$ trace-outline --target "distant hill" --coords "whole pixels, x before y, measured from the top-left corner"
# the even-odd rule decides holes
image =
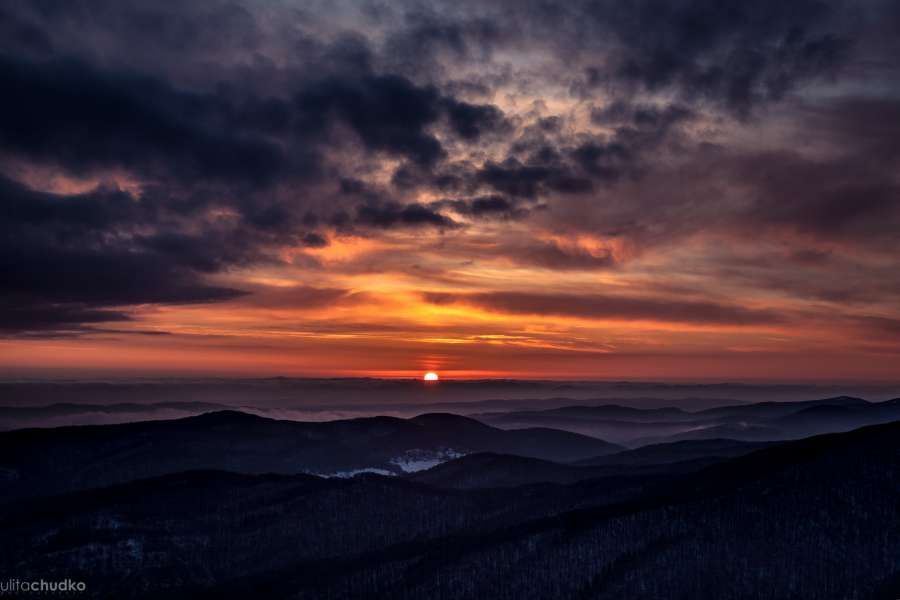
[[[594,478],[607,478],[609,484],[619,485],[624,478],[640,478],[667,477],[699,470],[707,466],[778,444],[780,442],[749,442],[725,439],[694,440],[652,445],[580,460],[567,464],[537,459],[491,453],[475,453],[451,460],[409,476],[411,480],[439,487],[463,489],[494,487],[510,487],[545,482],[568,484]],[[620,478],[614,483],[611,478]]]
[[[6,506],[0,515],[0,571],[49,578],[78,575],[91,583],[91,593],[102,597],[241,598],[251,594],[268,598],[486,598],[526,600],[554,597],[611,599],[702,598],[896,598],[900,588],[900,521],[896,508],[900,483],[900,422],[777,444],[682,475],[611,484],[608,479],[466,491],[443,489],[397,477],[362,476],[350,479],[192,471]],[[475,475],[503,457],[478,455],[466,458]],[[548,468],[543,461],[517,460],[523,472]],[[466,459],[444,467],[466,470]],[[209,418],[228,421],[228,414]]]
[[[714,438],[705,440],[690,440],[659,444],[646,445],[635,449],[577,461],[573,464],[581,466],[599,466],[608,465],[625,466],[658,465],[705,458],[730,458],[744,455],[756,450],[776,444],[778,442],[752,442]]]
[[[38,406],[0,406],[0,431],[33,427],[47,427],[73,425],[108,424],[157,419],[169,419],[186,417],[212,411],[232,409],[234,407],[208,402],[158,402],[154,403],[120,403],[106,404],[60,403]]]
[[[706,417],[714,416],[719,417],[726,416],[732,418],[736,417],[773,418],[784,416],[807,408],[824,406],[831,407],[868,407],[873,404],[864,399],[850,396],[839,396],[828,398],[804,401],[788,402],[764,402],[716,407],[700,411],[696,414]]]
[[[20,430],[0,433],[0,476],[5,480],[0,492],[0,500],[87,488],[192,469],[221,469],[247,473],[316,473],[348,476],[361,471],[396,473],[424,468],[465,453],[490,451],[558,461],[570,461],[617,451],[622,448],[601,440],[569,432],[541,428],[510,431],[498,429],[468,418],[447,414],[428,414],[410,419],[378,417],[314,423],[274,420],[235,411],[220,411],[182,419],[109,425]]]
[[[661,408],[640,408],[610,404],[593,406],[575,405],[543,410],[526,410],[507,412],[489,412],[474,416],[490,420],[494,419],[499,420],[573,418],[601,420],[624,420],[636,422],[651,422],[665,420],[675,420],[679,419],[690,420],[694,418],[693,414],[680,408],[669,407]]]
[[[491,453],[476,453],[444,463],[411,476],[411,480],[439,487],[465,489],[499,487],[511,487],[539,482],[568,483],[591,478],[596,472],[591,469],[562,464],[531,458]]]
[[[489,453],[475,453],[442,463],[431,468],[408,476],[410,480],[441,488],[460,489],[502,488],[550,483],[571,484],[588,480],[596,480],[597,484],[620,489],[701,469],[724,459],[716,456],[697,456],[693,458],[662,463],[647,463],[638,465],[620,464],[594,465],[566,464],[518,456]]]
[[[863,426],[900,419],[900,403],[889,401],[876,403],[853,397],[840,396],[818,400],[791,402],[768,402],[723,406],[691,412],[677,408],[645,409],[615,405],[601,406],[572,406],[541,410],[481,413],[475,417],[494,426],[507,428],[547,426],[597,437],[631,447],[687,440],[731,439],[747,441],[774,441],[796,439],[820,433],[844,431]]]

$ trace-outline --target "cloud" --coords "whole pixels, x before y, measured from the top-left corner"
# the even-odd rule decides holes
[[[71,335],[93,331],[95,324],[102,323],[131,321],[129,315],[121,311],[91,308],[77,303],[54,304],[50,303],[34,303],[34,299],[29,297],[7,297],[0,300],[0,335]]]
[[[537,240],[522,244],[511,244],[506,250],[509,257],[515,262],[527,265],[532,265],[555,270],[581,270],[608,269],[618,264],[611,251],[607,249],[591,250],[572,244],[562,244],[553,240]]]
[[[468,58],[483,59],[490,55],[495,45],[501,41],[501,24],[490,18],[467,18],[463,16],[456,18],[446,18],[423,3],[406,12],[402,19],[388,35],[384,47],[385,62],[393,70],[420,75],[428,75],[439,69],[442,59],[457,60]]]
[[[415,203],[404,205],[396,203],[384,203],[380,204],[365,204],[358,207],[355,223],[361,225],[384,229],[399,226],[433,226],[441,228],[454,228],[459,226],[456,222],[427,206]]]
[[[329,287],[318,287],[306,285],[294,285],[285,287],[277,286],[259,286],[254,289],[254,293],[242,297],[238,302],[240,306],[259,308],[283,308],[293,310],[312,310],[357,303],[366,298],[366,294],[343,288]]]
[[[810,132],[819,131],[826,144],[827,152],[814,153],[794,148],[727,156],[715,168],[722,168],[726,176],[749,191],[749,199],[740,218],[749,227],[792,231],[815,236],[821,239],[875,247],[892,243],[896,238],[896,225],[900,220],[900,184],[894,175],[900,156],[900,125],[900,100],[876,100],[850,97],[824,104],[806,115],[799,123]]]
[[[435,125],[441,117],[446,116],[453,131],[465,140],[476,140],[484,133],[500,130],[506,126],[503,113],[493,105],[476,105],[442,96],[433,86],[419,86],[402,76],[368,74],[361,77],[347,78],[331,77],[307,86],[296,95],[295,104],[299,111],[297,129],[305,133],[315,132],[325,126],[332,117],[349,126],[369,149],[406,157],[421,166],[430,166],[446,156],[443,146],[429,128]]]
[[[852,325],[860,328],[867,334],[868,339],[883,340],[894,342],[900,340],[900,319],[890,317],[870,315],[848,316],[847,321]]]
[[[329,122],[328,116],[333,116],[347,124],[369,148],[407,157],[421,165],[431,165],[446,154],[439,141],[425,129],[440,117],[440,96],[434,88],[419,87],[403,77],[370,75],[355,80],[330,78],[309,86],[297,95],[295,102],[300,114],[299,128],[304,132],[317,131]]]
[[[543,192],[550,191],[565,193],[575,193],[591,191],[592,187],[590,180],[581,177],[562,166],[551,164],[524,164],[512,157],[501,163],[487,162],[478,172],[476,176],[477,181],[497,191],[516,197],[535,199]]]
[[[526,217],[530,211],[527,207],[502,195],[494,194],[462,199],[445,199],[433,202],[429,205],[441,209],[449,209],[461,215],[476,218],[489,218],[516,219]]]
[[[37,62],[0,56],[0,85],[18,92],[0,99],[0,147],[23,157],[57,164],[76,173],[88,173],[95,169],[124,168],[144,175],[179,178],[184,180],[209,179],[258,185],[270,183],[287,168],[288,158],[279,146],[265,138],[264,130],[283,126],[284,106],[276,102],[248,102],[240,106],[215,93],[198,93],[179,90],[153,77],[135,73],[104,70],[74,59]]]
[[[302,241],[303,245],[307,247],[316,248],[320,248],[328,246],[328,240],[321,235],[315,232],[310,232],[303,236]]]
[[[775,1],[727,5],[710,1],[684,0],[642,0],[623,6],[613,2],[584,3],[587,25],[616,38],[606,67],[588,66],[581,84],[585,88],[631,84],[639,90],[654,92],[671,91],[690,101],[699,98],[722,106],[745,118],[757,105],[779,100],[801,83],[815,78],[831,76],[846,59],[851,45],[849,39],[835,32],[841,28],[835,3],[804,0],[787,4]]]
[[[454,100],[446,100],[445,108],[451,127],[461,138],[471,141],[477,140],[483,135],[487,133],[506,132],[512,129],[511,125],[507,122],[502,112],[496,107],[492,105],[477,105]]]
[[[141,229],[154,221],[153,210],[123,191],[98,189],[89,193],[67,196],[34,191],[10,180],[0,178],[0,211],[5,231],[0,241],[0,299],[27,329],[46,329],[54,325],[76,324],[81,317],[85,323],[125,320],[125,312],[108,308],[143,303],[200,303],[227,300],[243,294],[240,290],[207,284],[203,276],[240,260],[241,243],[212,231],[180,235],[172,231],[145,232]],[[16,319],[9,319],[6,328],[11,328]]]
[[[462,304],[500,313],[548,316],[561,316],[599,320],[645,321],[698,324],[705,325],[770,325],[782,322],[784,317],[773,311],[705,301],[690,301],[659,298],[602,295],[544,294],[521,292],[493,292],[461,294],[430,292],[422,295],[426,301],[437,305]]]

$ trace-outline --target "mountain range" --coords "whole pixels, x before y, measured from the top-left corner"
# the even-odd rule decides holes
[[[307,474],[238,473],[196,468],[146,477],[147,469],[131,471],[132,481],[107,484],[77,475],[63,488],[86,487],[68,493],[21,472],[17,485],[32,488],[0,508],[0,570],[22,576],[82,578],[94,597],[240,598],[251,594],[269,598],[671,598],[895,598],[900,589],[900,521],[897,517],[897,491],[900,487],[900,421],[799,440],[763,445],[724,441],[687,442],[614,452],[576,464],[561,464],[547,459],[477,452],[419,472],[390,477],[373,474],[331,479]],[[107,426],[108,432],[69,428],[3,433],[1,455],[8,468],[9,449],[18,450],[17,469],[45,464],[22,459],[42,446],[23,443],[36,439],[70,467],[80,461],[99,461],[96,470],[118,464],[113,481],[125,477],[124,464],[145,465],[169,443],[176,444],[162,463],[172,469],[191,468],[191,460],[175,461],[176,452],[222,451],[212,443],[220,436],[233,440],[230,466],[260,466],[287,448],[275,432],[306,432],[297,448],[344,438],[369,451],[380,438],[394,451],[408,446],[397,438],[421,443],[427,435],[461,435],[472,444],[488,435],[504,441],[502,431],[443,414],[415,420],[347,421],[313,429],[224,412],[176,421]],[[248,440],[270,435],[279,452],[259,452],[242,463],[237,457],[253,448]],[[178,430],[201,436],[195,446],[185,446]],[[566,445],[551,452],[570,458],[580,453]],[[691,469],[678,466],[704,457],[712,462]],[[566,437],[581,450],[592,451],[581,437]],[[61,468],[41,471],[41,478],[60,476]],[[91,455],[90,440],[104,440]]]
[[[270,419],[235,411],[219,411],[182,419],[139,422],[114,425],[26,429],[0,433],[0,476],[4,480],[0,501],[28,496],[52,494],[195,469],[218,469],[244,473],[314,474],[348,476],[365,471],[394,474],[425,468],[448,459],[475,452],[495,452],[563,462],[595,457],[622,450],[620,446],[576,433],[544,428],[501,430],[466,417],[437,413],[424,414],[410,419],[378,417],[322,422],[301,422]]]
[[[611,442],[633,447],[651,444],[686,440],[727,439],[750,441],[770,441],[796,439],[822,433],[841,431],[900,419],[900,399],[872,402],[860,398],[842,396],[810,401],[749,403],[691,411],[674,407],[650,409],[612,405],[559,407],[551,409],[479,413],[472,416],[484,422],[501,428],[550,427],[602,438]]]

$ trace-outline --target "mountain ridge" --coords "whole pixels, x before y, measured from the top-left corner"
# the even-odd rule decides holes
[[[638,598],[703,595],[729,598],[766,596],[772,582],[794,582],[793,593],[802,598],[877,597],[896,590],[896,551],[900,549],[900,527],[896,521],[896,486],[900,484],[900,421],[779,444],[672,478],[650,479],[626,489],[609,488],[604,479],[510,489],[442,490],[404,479],[366,476],[349,480],[201,472],[175,475],[19,505],[0,529],[0,538],[10,550],[0,566],[15,560],[25,574],[39,571],[54,575],[72,564],[94,565],[102,590],[126,592],[135,597],[242,597],[253,591],[275,598],[451,597],[544,598],[554,591],[567,597]],[[101,569],[105,548],[127,548],[130,543],[141,550],[136,554],[121,553],[121,560],[137,568],[149,556],[166,557],[150,571],[136,569],[137,581]],[[162,521],[182,541],[175,547],[161,533],[157,524]],[[205,578],[191,577],[197,560],[214,567]],[[260,558],[254,544],[263,543],[270,550]],[[54,547],[52,566],[43,558]],[[743,569],[745,561],[753,561],[757,569]]]
[[[0,473],[7,484],[0,492],[0,499],[59,492],[185,470],[209,468],[251,473],[271,472],[288,473],[348,474],[373,469],[397,474],[458,454],[481,451],[497,451],[564,462],[620,450],[618,446],[599,439],[564,431],[544,429],[501,430],[466,417],[428,414],[410,419],[391,417],[373,417],[321,422],[278,420],[233,410],[213,412],[174,420],[156,420],[110,425],[92,425],[0,432]]]

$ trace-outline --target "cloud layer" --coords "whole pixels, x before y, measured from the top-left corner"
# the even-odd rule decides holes
[[[528,372],[538,352],[554,353],[545,368],[555,373],[576,353],[587,376],[601,355],[752,353],[777,357],[847,352],[847,376],[888,373],[895,368],[900,216],[900,77],[895,64],[900,11],[888,1],[772,0],[736,4],[701,0],[329,3],[225,1],[173,5],[127,0],[114,2],[12,2],[0,8],[0,87],[16,92],[0,96],[0,299],[3,345],[34,353],[30,364],[55,363],[47,338],[137,353],[171,344],[201,352],[222,343],[250,361],[273,342],[302,354],[315,348],[337,361],[390,346],[395,352],[364,372],[411,371],[427,365],[474,372],[478,354],[506,347],[510,368],[492,367],[492,372]]]

